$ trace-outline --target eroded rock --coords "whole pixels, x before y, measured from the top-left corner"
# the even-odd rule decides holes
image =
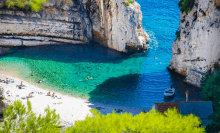
[[[0,9],[0,46],[29,46],[49,44],[58,44],[62,43],[83,44],[92,41],[100,42],[102,44],[110,48],[123,52],[132,52],[146,50],[147,48],[147,44],[149,41],[149,37],[147,33],[143,30],[142,23],[142,13],[140,10],[140,5],[135,2],[126,7],[125,0],[109,0],[105,1],[99,0],[85,0],[81,1],[75,0],[50,0],[44,4],[42,10],[39,12],[29,12],[16,10]]]
[[[186,76],[185,81],[190,84],[200,87],[200,81],[203,76],[210,70],[214,70],[214,64],[219,62],[220,56],[220,43],[219,39],[220,31],[220,10],[216,9],[214,2],[205,0],[196,0],[194,6],[188,15],[184,13],[180,13],[180,20],[184,20],[179,23],[180,40],[175,40],[172,44],[172,60],[171,58],[169,69],[174,70],[178,73],[182,75]]]

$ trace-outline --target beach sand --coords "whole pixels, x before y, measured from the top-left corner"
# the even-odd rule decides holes
[[[126,110],[122,112],[132,113],[134,115],[138,114],[145,109],[147,113],[150,109],[145,108],[137,108],[118,106],[99,103],[74,97],[59,93],[60,92],[50,91],[51,95],[54,93],[58,96],[54,98],[51,96],[46,96],[48,91],[46,88],[43,89],[35,86],[23,80],[15,77],[13,76],[8,75],[10,72],[5,73],[1,71],[0,72],[0,79],[5,81],[7,77],[10,80],[14,80],[14,83],[5,84],[7,83],[0,82],[0,86],[4,88],[4,95],[6,100],[4,101],[8,104],[12,104],[15,100],[21,100],[23,104],[27,106],[26,103],[27,103],[27,99],[22,99],[22,97],[26,97],[29,93],[34,92],[32,98],[28,98],[32,104],[32,108],[33,112],[37,115],[42,114],[44,114],[44,109],[48,106],[52,109],[56,109],[56,114],[57,112],[60,116],[61,125],[65,127],[74,125],[74,122],[79,120],[83,120],[85,119],[87,115],[91,115],[90,111],[89,110],[93,108],[98,108],[101,113],[105,115],[108,113],[112,113],[112,112],[115,108],[124,110]],[[24,89],[20,89],[15,86],[20,85],[22,80],[22,84],[26,86]],[[43,92],[40,95],[39,92]],[[10,92],[7,94],[5,93]],[[61,99],[57,99],[60,98],[61,96]]]

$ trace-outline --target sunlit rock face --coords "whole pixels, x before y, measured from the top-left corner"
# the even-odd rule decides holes
[[[85,0],[83,1],[84,7],[89,13],[89,15],[93,24],[93,29],[94,39],[111,48],[116,50],[125,52],[146,50],[147,48],[147,44],[149,41],[149,37],[147,33],[143,30],[142,23],[142,13],[140,9],[140,5],[136,2],[133,3],[128,6],[125,5],[126,0],[105,0],[107,1],[99,0]]]
[[[127,7],[124,0],[103,1],[97,0],[80,0],[82,1],[74,0],[50,0],[44,4],[42,10],[39,12],[30,12],[18,10],[9,10],[3,7],[4,3],[0,0],[0,46],[27,46],[44,45],[68,43],[77,44],[84,44],[93,41],[99,42],[103,45],[121,52],[133,52],[145,50],[147,49],[147,44],[149,41],[149,37],[142,27],[142,13],[140,10],[140,5],[135,2]]]
[[[194,6],[188,14],[180,12],[180,17],[179,29],[180,33],[180,40],[175,40],[172,44],[172,58],[170,62],[170,66],[168,68],[175,71],[180,74],[186,76],[185,81],[190,84],[200,87],[200,81],[202,77],[210,71],[214,70],[214,66],[219,63],[220,55],[220,10],[216,8],[216,6],[213,1],[205,0],[196,0]]]
[[[74,43],[72,44],[81,43],[85,43],[92,39],[92,29],[90,21],[88,16],[84,10],[84,12],[80,10],[80,6],[71,1],[64,0],[62,1],[51,0],[46,3],[40,12],[29,12],[12,10],[8,10],[4,9],[0,10],[0,35],[1,33],[0,41],[0,45],[7,46],[28,46],[48,44],[59,44],[60,42],[67,43]]]

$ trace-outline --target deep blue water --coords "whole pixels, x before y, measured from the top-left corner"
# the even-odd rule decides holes
[[[190,93],[189,99],[201,99],[200,89],[193,87],[189,85],[183,84],[182,80],[179,76],[171,75],[166,69],[172,56],[172,42],[176,38],[175,33],[178,28],[179,22],[179,9],[177,5],[178,0],[144,0],[146,1],[136,0],[141,6],[143,18],[143,26],[149,35],[150,37],[149,50],[142,53],[139,53],[128,56],[112,50],[96,45],[76,45],[54,46],[41,46],[35,47],[19,48],[8,54],[0,58],[0,67],[12,70],[18,71],[18,75],[21,75],[23,79],[36,83],[38,80],[42,79],[47,80],[40,85],[40,86],[60,91],[94,101],[110,104],[124,106],[150,108],[155,102],[166,102],[164,100],[163,93],[165,88],[172,86],[176,88],[176,96],[170,101],[179,100],[185,100],[185,92],[188,88]],[[89,76],[94,78],[90,80],[85,80]],[[154,59],[155,55],[158,59]]]

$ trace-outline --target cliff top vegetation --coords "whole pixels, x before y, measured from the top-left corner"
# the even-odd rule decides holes
[[[179,0],[179,1],[178,5],[181,11],[186,13],[187,15],[188,13],[193,7],[195,3],[195,0]]]
[[[130,6],[129,5],[134,3],[134,1],[133,0],[129,0],[126,2],[126,6]]]
[[[34,11],[36,12],[40,10],[42,5],[43,4],[47,2],[47,0],[3,0],[4,6],[5,6],[10,9],[20,9],[25,10]]]

